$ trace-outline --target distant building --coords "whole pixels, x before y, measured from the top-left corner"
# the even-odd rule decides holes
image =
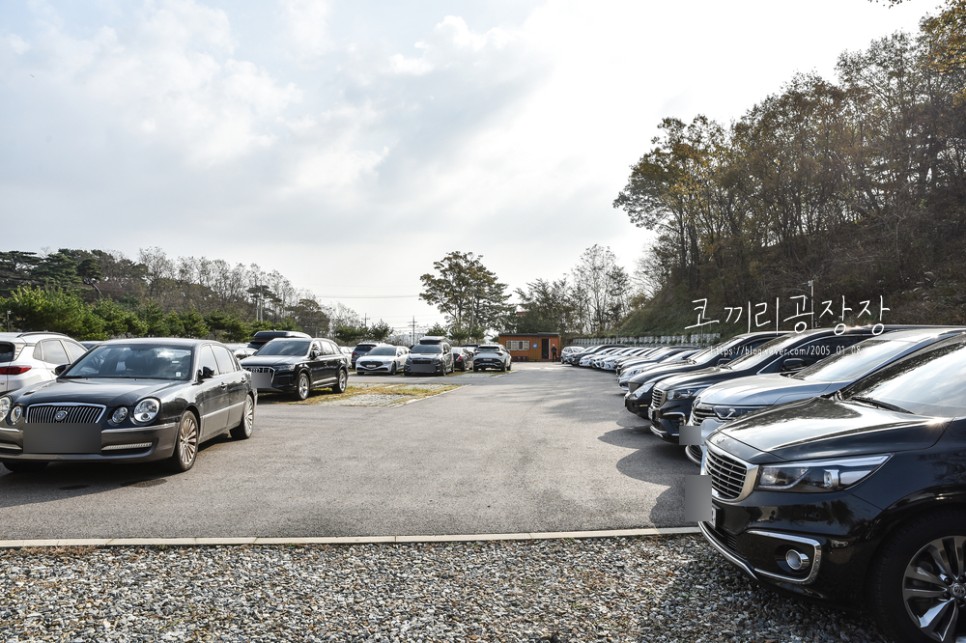
[[[551,361],[559,357],[562,346],[560,333],[529,333],[527,334],[501,334],[496,341],[506,348],[514,361]]]

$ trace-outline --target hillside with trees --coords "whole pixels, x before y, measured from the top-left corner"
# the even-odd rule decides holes
[[[798,306],[818,313],[827,308],[846,321],[859,321],[860,302],[873,301],[875,313],[885,306],[884,322],[966,323],[966,284],[960,266],[966,244],[966,1],[950,0],[938,16],[924,18],[918,35],[896,34],[872,43],[866,50],[841,54],[835,82],[809,74],[796,75],[780,93],[765,98],[728,127],[700,115],[688,121],[664,118],[650,148],[633,167],[626,185],[614,202],[634,225],[656,232],[657,241],[643,259],[648,280],[644,302],[616,330],[623,335],[639,335],[657,330],[672,331],[696,322],[695,301],[706,299],[709,317],[724,317],[730,309],[766,303],[791,315]]]

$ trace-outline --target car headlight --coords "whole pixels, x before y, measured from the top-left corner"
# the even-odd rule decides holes
[[[775,465],[765,465],[761,467],[757,486],[760,490],[803,492],[825,492],[842,490],[856,484],[873,473],[889,459],[890,455],[882,455],[815,461],[792,462]]]
[[[17,424],[21,419],[23,415],[23,411],[24,407],[20,405],[14,405],[10,412],[10,424]]]
[[[129,409],[126,407],[118,407],[112,414],[110,420],[110,424],[118,425],[124,422],[127,418],[129,414]]]
[[[141,424],[146,424],[154,420],[158,415],[161,406],[159,400],[152,398],[147,398],[137,403],[133,409],[132,418],[134,422]]]
[[[0,421],[3,421],[7,416],[10,410],[11,404],[9,397],[0,398]]]
[[[702,388],[685,388],[681,389],[677,389],[668,391],[668,400],[685,400],[693,398],[704,389]]]
[[[733,420],[743,415],[757,411],[766,407],[762,406],[743,406],[721,405],[716,405],[712,407],[715,414],[719,419],[726,420]]]
[[[275,367],[275,372],[289,372],[295,369],[295,365],[291,364],[282,364]]]

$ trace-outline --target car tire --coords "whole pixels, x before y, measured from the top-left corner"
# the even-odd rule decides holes
[[[294,395],[298,400],[303,401],[307,399],[311,392],[311,382],[308,373],[304,371],[302,371],[297,374],[296,385]]]
[[[390,369],[390,375],[396,375],[397,373],[397,366],[395,362],[393,362]]]
[[[348,374],[346,370],[340,369],[337,378],[336,383],[331,387],[331,391],[336,394],[340,394],[346,391],[348,380]]]
[[[179,422],[174,449],[168,463],[171,470],[177,473],[185,472],[192,468],[195,462],[199,445],[200,432],[197,416],[190,410],[184,412]]]
[[[15,461],[5,460],[1,462],[8,470],[14,473],[32,473],[41,471],[46,468],[48,462],[44,461]]]
[[[869,578],[869,602],[880,628],[901,641],[953,641],[963,634],[966,621],[962,612],[966,606],[966,518],[960,510],[924,515],[897,528],[878,552],[871,566]],[[956,632],[943,632],[952,625],[957,627]],[[932,618],[926,616],[931,610]]]
[[[250,438],[253,431],[255,411],[256,405],[254,395],[248,394],[246,397],[245,406],[242,419],[238,425],[230,430],[230,434],[233,439],[242,440]]]
[[[509,362],[507,365],[506,369],[507,371],[511,371],[512,369],[512,362]]]

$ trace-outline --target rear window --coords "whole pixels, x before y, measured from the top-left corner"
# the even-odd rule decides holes
[[[0,342],[0,362],[8,362],[13,361],[15,354],[15,348],[13,344],[8,342]]]

